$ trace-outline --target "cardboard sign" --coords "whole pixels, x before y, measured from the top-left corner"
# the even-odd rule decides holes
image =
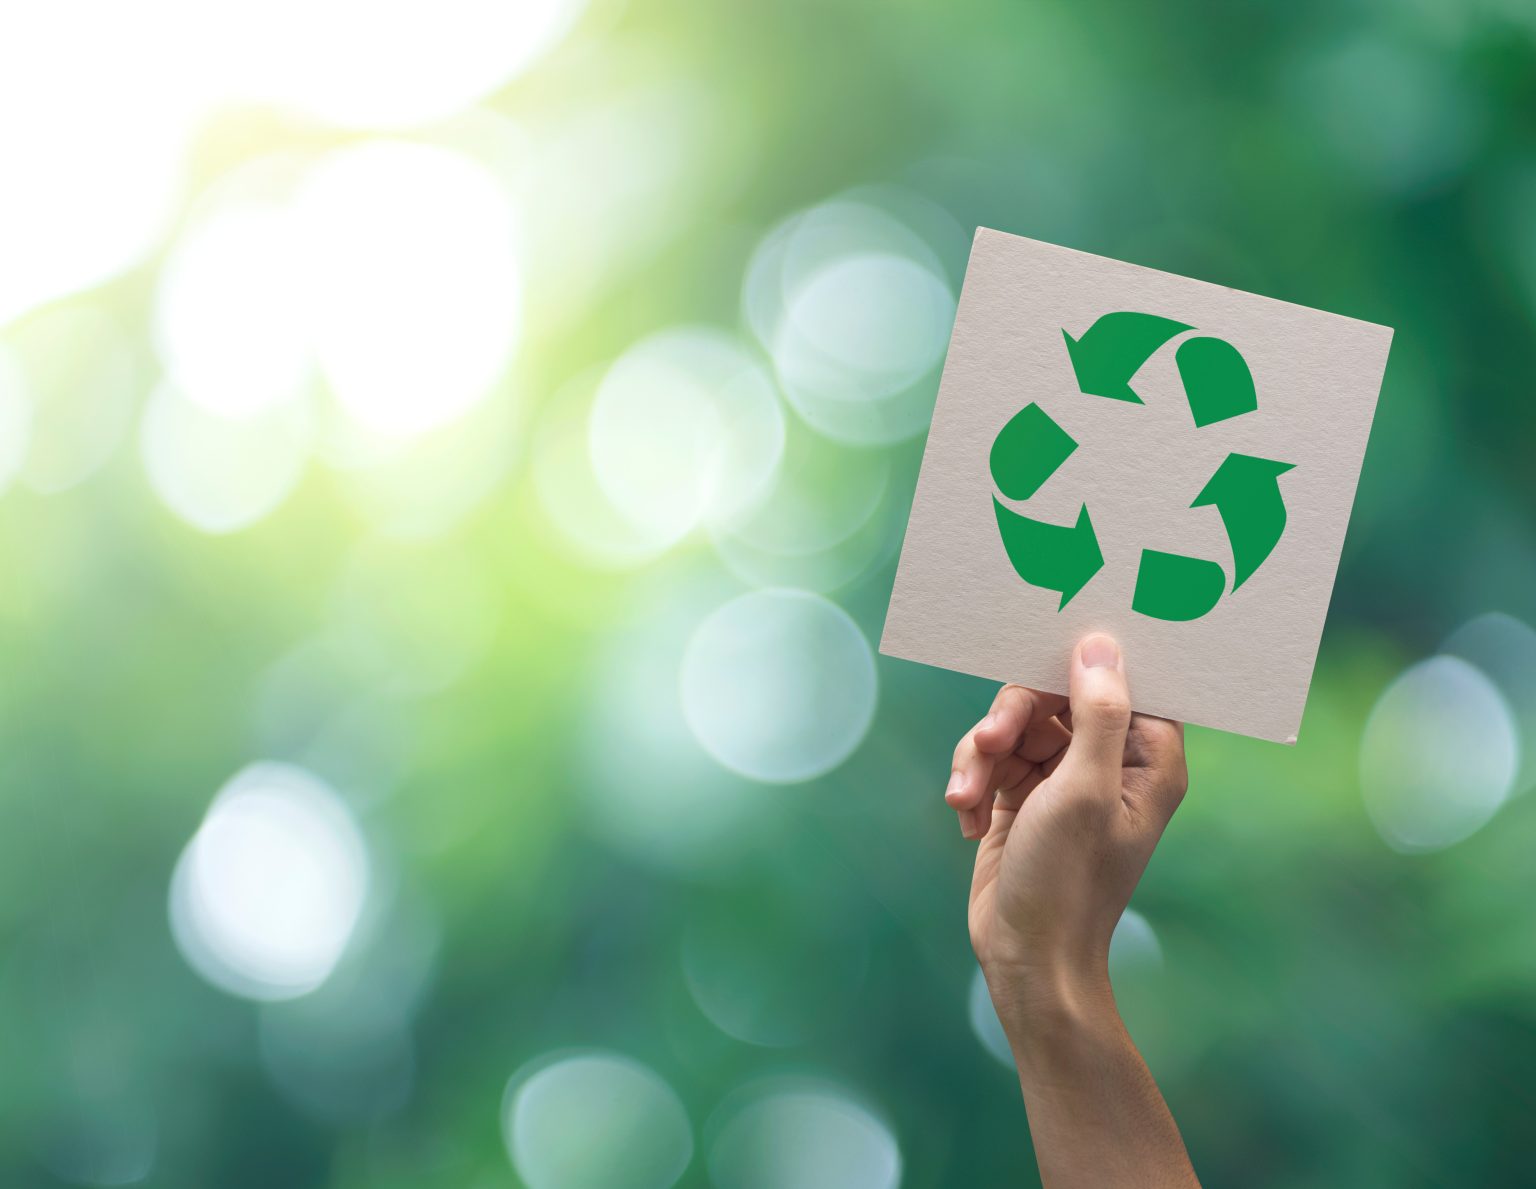
[[[1387,328],[982,228],[972,250],[880,649],[889,655],[1055,692],[1065,692],[1071,648],[1085,633],[1106,630],[1122,645],[1134,707],[1143,712],[1287,743],[1296,740],[1392,334]]]

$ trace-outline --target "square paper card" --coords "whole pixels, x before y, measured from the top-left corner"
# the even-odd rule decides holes
[[[881,644],[886,654],[1036,688],[1064,692],[1073,643],[1092,630],[1108,631],[1122,643],[1134,706],[1144,712],[1291,744],[1296,740],[1392,334],[1387,328],[982,228],[973,246]]]

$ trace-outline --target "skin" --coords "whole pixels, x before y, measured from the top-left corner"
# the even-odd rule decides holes
[[[1188,784],[1182,724],[1131,712],[1123,658],[1113,638],[1092,634],[1073,651],[1069,697],[1005,685],[987,716],[960,740],[945,800],[956,810],[965,838],[979,840],[969,907],[971,940],[1014,1055],[1043,1184],[1049,1189],[1199,1189],[1175,1121],[1118,1014],[1108,976],[1109,939]]]

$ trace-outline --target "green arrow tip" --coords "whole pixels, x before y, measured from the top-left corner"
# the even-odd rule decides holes
[[[1075,524],[1069,527],[1035,520],[1013,511],[994,496],[993,504],[1005,552],[1016,573],[1029,584],[1060,593],[1059,609],[1064,608],[1103,566],[1103,559],[1086,506],[1082,505]]]
[[[1296,467],[1292,464],[1258,457],[1232,453],[1225,459],[1202,489],[1190,506],[1197,507],[1219,503],[1233,495],[1242,495],[1264,488],[1267,483]]]
[[[1233,592],[1242,586],[1272,552],[1284,532],[1287,519],[1286,506],[1277,480],[1279,476],[1293,469],[1295,464],[1234,453],[1228,455],[1190,506],[1214,505],[1220,515],[1232,548],[1234,561]]]
[[[1071,600],[1103,566],[1103,557],[1085,502],[1081,507],[1074,529],[1077,558],[1074,564],[1075,575],[1063,589],[1058,611],[1062,610]]]
[[[1116,311],[1101,316],[1077,338],[1063,330],[1063,335],[1080,390],[1085,394],[1138,404],[1143,403],[1129,382],[1150,356],[1172,337],[1191,328],[1186,324],[1156,315],[1130,311]]]
[[[1110,361],[1091,343],[1085,344],[1088,334],[1076,339],[1063,329],[1063,335],[1080,390],[1086,394],[1137,404],[1144,403],[1129,384],[1130,374],[1122,374],[1117,360]]]

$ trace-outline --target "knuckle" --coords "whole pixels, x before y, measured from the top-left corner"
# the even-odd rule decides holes
[[[1128,728],[1131,720],[1131,709],[1128,698],[1120,691],[1111,689],[1094,691],[1083,700],[1083,710],[1097,723],[1107,728]]]
[[[1010,683],[1001,687],[994,701],[994,710],[1007,710],[1014,713],[1027,713],[1034,697],[1033,692],[1024,686]]]

